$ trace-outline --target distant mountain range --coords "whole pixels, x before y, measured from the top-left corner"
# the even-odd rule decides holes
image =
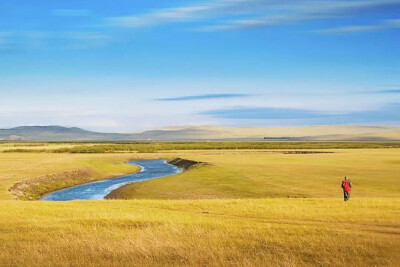
[[[85,141],[118,140],[123,140],[128,139],[128,136],[119,134],[112,134],[93,132],[85,130],[80,128],[74,127],[70,128],[59,126],[21,126],[17,127],[8,129],[0,129],[0,140],[14,140],[43,141]]]
[[[279,128],[271,127],[230,127],[204,126],[170,127],[157,130],[152,130],[139,133],[104,133],[89,131],[79,128],[74,127],[70,128],[59,126],[23,126],[7,129],[0,129],[0,140],[19,141],[23,140],[26,141],[130,141],[153,140],[167,141],[188,140],[249,140],[260,141],[264,140],[275,141],[283,140],[302,141],[306,140],[315,141],[389,141],[400,140],[400,127],[371,126],[333,125],[331,126],[284,127]]]

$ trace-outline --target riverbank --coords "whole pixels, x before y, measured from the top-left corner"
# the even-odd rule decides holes
[[[141,182],[130,183],[120,187],[110,192],[105,198],[106,199],[129,199],[134,198],[134,190],[131,190],[136,187],[136,185],[147,181],[139,181]],[[175,158],[175,159],[166,160],[168,164],[173,165],[185,171],[198,165],[207,165],[207,163],[191,160],[179,158]]]
[[[342,197],[342,192],[339,183],[344,176],[348,176],[354,183],[353,193],[354,197],[391,197],[395,198],[400,196],[400,163],[398,159],[400,149],[383,149],[347,150],[335,150],[335,153],[310,154],[229,151],[201,152],[193,153],[184,156],[194,161],[205,162],[209,164],[192,166],[190,171],[164,179],[157,179],[128,185],[119,190],[118,198],[129,199],[227,199],[280,197],[291,198]]]
[[[45,168],[51,173],[21,180],[16,182],[7,189],[17,200],[38,200],[45,195],[52,192],[105,179],[110,179],[132,174],[139,172],[141,168],[139,166],[127,164],[130,159],[149,159],[161,157],[153,154],[146,156],[137,154],[135,155],[109,155],[105,156],[97,155],[70,155],[67,157],[60,157],[59,155],[43,154],[19,153],[21,161],[24,157],[37,159],[38,163],[33,166],[28,166],[27,171],[31,172],[42,166],[46,165],[53,160],[54,165],[52,169],[51,165]],[[169,163],[185,170],[199,163],[194,161],[177,158],[173,158]],[[76,169],[59,172],[56,170],[61,170],[66,166],[68,167],[70,163],[70,159],[76,159],[73,165]],[[2,154],[12,159],[16,153],[11,154]],[[57,164],[61,159],[65,166],[60,166]]]
[[[167,163],[169,164],[177,166],[179,168],[183,168],[181,169],[187,170],[192,167],[199,164],[206,164],[206,163],[198,161],[189,160],[180,158],[174,158],[176,159],[168,160]]]
[[[14,183],[8,188],[8,192],[12,194],[17,200],[39,200],[42,196],[55,191],[87,183],[136,173],[140,171],[140,167],[127,164],[128,159],[126,155],[122,156],[118,155],[110,156],[89,156],[84,157],[80,156],[58,157],[57,156],[51,157],[46,154],[19,154],[20,158],[15,160],[24,161],[29,160],[34,158],[37,163],[33,165],[28,165],[24,173],[19,169],[13,171],[16,173],[21,173],[21,180]],[[42,173],[41,172],[50,173],[33,177],[23,178],[23,174],[27,173]],[[15,174],[8,179],[16,179]],[[12,160],[14,155],[10,154]]]
[[[91,182],[68,188],[50,193],[40,199],[44,201],[60,201],[83,200],[102,200],[111,192],[116,189],[127,184],[140,182],[177,174],[183,171],[182,169],[167,163],[165,159],[156,159],[154,160],[150,160],[128,161],[129,164],[141,167],[141,171],[137,173],[99,181]]]
[[[0,265],[35,266],[73,265],[78,266],[98,265],[117,266],[137,265],[142,266],[166,265],[182,266],[397,266],[400,260],[397,252],[400,247],[399,238],[400,172],[399,149],[348,149],[322,154],[287,154],[264,151],[219,150],[215,151],[185,151],[138,154],[66,154],[0,153]],[[15,183],[25,179],[86,168],[93,168],[106,175],[132,171],[131,166],[124,164],[130,160],[173,158],[179,157],[209,164],[191,166],[190,170],[177,175],[134,184],[133,200],[69,201],[65,202],[15,201],[7,190]],[[352,197],[349,202],[343,202],[340,181],[345,174],[353,181]]]

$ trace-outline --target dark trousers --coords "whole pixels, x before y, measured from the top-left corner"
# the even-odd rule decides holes
[[[348,192],[344,191],[344,201],[348,201],[350,197],[350,192]]]

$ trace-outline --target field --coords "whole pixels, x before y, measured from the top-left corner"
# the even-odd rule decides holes
[[[346,175],[352,179],[355,186],[353,193],[359,197],[400,197],[400,191],[400,149],[350,149],[348,150],[323,150],[330,153],[302,154],[285,154],[275,151],[233,151],[213,152],[207,151],[182,154],[183,157],[197,161],[206,162],[210,165],[196,167],[189,171],[175,176],[128,185],[115,191],[113,195],[119,198],[129,198],[186,199],[233,198],[299,197],[340,197],[342,193],[340,189],[341,179]]]
[[[196,151],[203,150],[270,150],[298,149],[300,150],[309,149],[356,149],[379,148],[400,148],[400,142],[309,142],[217,142],[128,142],[111,143],[107,142],[101,143],[47,143],[12,143],[10,144],[6,143],[0,144],[0,151],[11,153],[27,152],[34,153],[42,152],[55,153],[136,153],[147,153],[179,151],[185,151],[192,150]]]
[[[17,152],[0,153],[0,265],[44,266],[99,265],[103,266],[130,265],[167,265],[298,266],[396,266],[400,260],[398,252],[400,245],[400,151],[396,144],[385,144],[388,148],[372,148],[370,143],[355,149],[303,147],[267,149],[192,149],[179,149],[170,145],[169,150],[151,149],[153,153],[134,153],[127,151],[100,153],[57,153]],[[120,200],[57,202],[24,201],[18,200],[7,190],[15,183],[23,180],[76,170],[90,170],[96,180],[137,171],[138,169],[123,163],[131,159],[180,157],[209,163],[196,166],[179,175],[128,185],[115,192],[113,197],[129,199]],[[340,182],[345,174],[353,181],[354,188],[350,202],[343,203]],[[54,149],[71,149],[95,144],[58,144]],[[297,154],[298,149],[313,152],[309,154]],[[54,144],[34,147],[43,150]],[[61,184],[52,183],[55,189]]]
[[[138,167],[126,164],[126,161],[130,158],[125,155],[93,155],[89,156],[78,154],[73,155],[69,154],[25,153],[0,153],[0,200],[9,199],[13,199],[13,196],[7,191],[14,183],[31,178],[37,178],[46,180],[52,177],[48,175],[59,174],[63,179],[62,174],[68,174],[69,172],[79,170],[90,175],[85,177],[80,176],[80,181],[74,177],[68,176],[64,179],[60,180],[48,185],[45,189],[40,185],[31,189],[30,195],[34,196],[36,192],[44,194],[46,189],[51,191],[78,184],[84,182],[118,176],[139,171]]]
[[[400,203],[399,199],[355,199],[345,205],[336,199],[286,199],[277,198],[257,200],[232,200],[170,201],[151,200],[51,203],[4,201],[0,202],[2,214],[0,218],[0,262],[12,265],[68,266],[75,265],[100,265],[104,266],[117,265],[219,265],[262,266],[269,265],[292,266],[316,265],[321,266],[336,265],[357,266],[394,266],[400,261],[400,256],[397,252],[400,245],[399,235]]]

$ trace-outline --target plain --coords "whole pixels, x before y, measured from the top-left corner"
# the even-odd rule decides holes
[[[109,266],[148,265],[216,265],[253,266],[257,265],[294,266],[316,265],[321,266],[396,266],[400,260],[397,252],[400,247],[400,174],[399,148],[384,149],[346,149],[314,150],[334,153],[289,154],[284,151],[266,150],[187,150],[152,153],[112,153],[84,154],[54,153],[0,153],[0,230],[0,265],[48,266],[93,265]],[[137,171],[123,162],[133,159],[179,157],[206,162],[178,175],[126,186],[117,191],[117,197],[129,198],[134,200],[77,201],[61,202],[17,201],[7,189],[16,182],[55,173],[88,168],[99,175],[96,179]],[[345,204],[341,197],[340,180],[347,174],[353,181],[354,189],[351,201]]]

